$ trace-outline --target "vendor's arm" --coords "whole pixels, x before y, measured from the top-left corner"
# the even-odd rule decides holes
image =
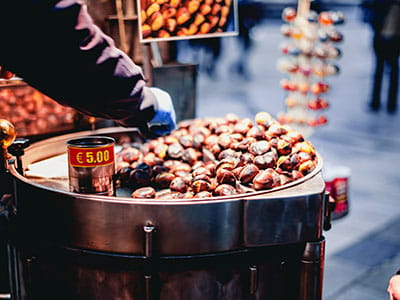
[[[168,111],[163,116],[171,120],[166,120],[167,126],[174,127],[175,119],[171,99],[161,100],[161,105],[150,88],[146,87],[141,69],[124,53],[115,46],[112,39],[103,33],[93,22],[87,11],[86,7],[81,1],[69,0],[56,1],[46,0],[16,0],[3,2],[0,6],[1,11],[6,12],[0,19],[0,23],[2,30],[0,53],[0,65],[22,77],[26,82],[57,101],[65,105],[71,106],[85,113],[99,117],[113,119],[125,126],[143,126],[153,119],[161,107]],[[164,94],[161,98],[169,98],[168,94]]]

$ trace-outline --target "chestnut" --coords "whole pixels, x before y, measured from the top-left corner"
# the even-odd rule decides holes
[[[221,11],[221,17],[223,17],[227,18],[230,10],[231,9],[227,6],[222,6]]]
[[[227,184],[222,184],[217,187],[216,187],[214,191],[214,195],[219,196],[228,196],[232,195],[237,194],[237,192],[235,188],[231,185]]]
[[[147,8],[145,12],[147,16],[148,17],[152,16],[153,13],[160,11],[160,5],[158,3],[154,2],[150,4]]]
[[[301,171],[294,170],[291,172],[291,176],[293,180],[297,180],[302,178],[303,177],[304,177],[303,173],[299,172]]]
[[[166,188],[170,186],[170,184],[175,177],[176,176],[172,173],[168,172],[163,172],[165,173],[158,174],[154,179],[155,185],[159,188]]]
[[[277,167],[287,171],[289,171],[293,170],[297,168],[299,163],[298,156],[295,154],[288,156],[280,156],[277,162]]]
[[[194,193],[192,191],[188,191],[182,195],[182,199],[190,199],[194,198]]]
[[[193,136],[187,134],[179,138],[179,143],[185,148],[191,148],[193,145]]]
[[[130,147],[129,148],[123,149],[120,154],[121,157],[122,155],[122,160],[128,162],[136,161],[141,157],[141,153],[138,149]]]
[[[179,143],[179,139],[177,137],[170,135],[169,136],[165,136],[164,139],[164,143],[167,145],[171,145],[177,143]]]
[[[200,14],[202,13],[197,13],[193,22],[194,25],[199,26],[205,21],[205,19],[204,15]]]
[[[243,170],[244,166],[239,166],[234,169],[232,171],[236,178],[239,178],[240,172]]]
[[[176,191],[181,193],[185,193],[187,191],[187,187],[188,187],[186,182],[185,179],[184,179],[180,177],[177,177],[173,179],[170,184],[169,187],[171,191]]]
[[[227,133],[224,133],[220,134],[218,139],[218,143],[221,147],[225,149],[228,148],[233,141],[232,137]]]
[[[211,189],[211,184],[208,182],[204,180],[197,180],[193,182],[191,186],[193,192],[196,194],[202,191],[210,191]]]
[[[149,19],[150,26],[152,31],[157,31],[161,29],[164,26],[165,22],[163,15],[158,11],[157,11],[153,13]]]
[[[264,140],[262,141],[258,141],[253,143],[249,145],[248,149],[250,153],[256,156],[258,156],[264,154],[270,150],[271,146],[269,142]]]
[[[205,139],[204,143],[206,147],[212,147],[210,146],[214,145],[218,144],[219,137],[217,135],[214,134],[207,136]]]
[[[194,195],[194,198],[207,198],[212,197],[212,194],[208,191],[202,191]]]
[[[235,187],[238,193],[240,194],[245,193],[249,193],[257,191],[255,189],[248,186],[242,184],[238,182],[236,182]]]
[[[258,140],[266,139],[265,138],[265,132],[264,128],[263,128],[259,125],[258,125],[249,129],[246,135],[248,137],[252,137]]]
[[[308,141],[304,141],[302,142],[296,143],[293,148],[293,152],[304,152],[309,154],[313,156],[316,154],[315,149],[312,144]]]
[[[282,155],[287,155],[291,153],[292,149],[292,148],[291,144],[287,141],[283,139],[278,139],[277,147],[276,148],[279,154]]]
[[[202,151],[203,162],[205,163],[210,162],[214,162],[216,159],[214,153],[207,149],[208,148],[203,148]]]
[[[274,183],[272,175],[264,170],[263,169],[253,180],[253,185],[256,190],[269,189],[273,187],[273,183]]]
[[[236,158],[232,157],[229,157],[222,160],[218,163],[217,163],[215,168],[217,172],[221,169],[233,170],[237,165],[238,160]]]
[[[176,8],[180,5],[181,1],[182,0],[170,0],[169,5],[175,8]]]
[[[202,34],[206,34],[210,31],[211,27],[210,23],[206,22],[205,22],[201,24],[200,29],[200,33]],[[210,10],[212,9],[208,6]],[[203,11],[202,13],[204,14]]]
[[[183,146],[179,143],[177,142],[168,146],[167,151],[168,156],[173,159],[177,159],[181,158],[184,150]]]
[[[180,25],[181,25],[187,22],[190,18],[190,14],[187,8],[185,7],[180,7],[177,12],[176,16],[177,24]]]
[[[175,173],[180,171],[187,172],[191,172],[192,167],[188,163],[180,162],[176,164],[175,164],[170,167],[170,172]]]
[[[215,129],[215,134],[219,135],[224,134],[229,134],[229,136],[232,132],[232,130],[230,126],[226,124],[222,125],[221,125]]]
[[[125,161],[119,161],[121,162],[117,162],[116,167],[117,172],[122,169],[130,166],[130,163],[129,163]]]
[[[199,133],[198,133],[193,136],[193,147],[196,148],[200,148],[204,142],[205,141],[205,137],[203,134]]]
[[[217,181],[219,184],[227,183],[225,184],[235,184],[236,180],[236,178],[233,172],[230,170],[222,168],[218,169],[217,169],[216,175]]]
[[[189,0],[187,1],[186,2],[186,6],[190,14],[193,14],[199,9],[200,5],[200,1],[198,0]]]
[[[264,170],[259,173],[254,177],[253,181],[253,185],[256,190],[269,189],[280,185],[280,178],[278,173],[271,168]]]
[[[192,177],[191,181],[193,182],[199,180],[203,180],[208,182],[211,183],[212,181],[211,177],[205,174],[199,174],[201,175],[193,176]]]
[[[144,156],[142,160],[143,160],[143,162],[150,166],[155,166],[153,165],[161,164],[163,163],[162,159],[161,159],[154,154],[153,152],[150,152]]]
[[[162,13],[165,20],[171,19],[175,17],[176,13],[176,8],[175,8],[171,6],[170,6],[166,8],[165,8]]]
[[[166,192],[157,196],[156,197],[156,198],[164,200],[172,200],[181,199],[183,196],[183,194],[178,192],[168,191],[170,192]]]
[[[277,137],[281,135],[286,134],[288,132],[287,129],[277,122],[275,122],[271,124],[268,129],[267,132],[268,135]]]
[[[116,176],[117,180],[119,181],[121,186],[128,186],[129,183],[130,173],[133,169],[130,167],[124,167],[117,171]]]
[[[151,181],[151,178],[149,173],[143,170],[138,169],[134,169],[129,173],[128,186],[136,188],[143,187],[150,185]]]
[[[204,174],[208,176],[211,176],[211,172],[206,168],[204,167],[201,167],[194,169],[192,173],[192,174],[195,178],[196,176]]]
[[[169,171],[169,169],[162,165],[155,165],[151,167],[151,175],[154,177],[158,175],[159,174],[164,173]]]
[[[240,155],[239,160],[239,165],[246,165],[254,162],[254,158],[255,158],[253,154],[249,153],[242,153],[244,154]]]
[[[166,18],[165,27],[168,31],[172,33],[173,32],[175,31],[177,25],[177,21],[175,19],[171,18],[167,19]]]
[[[223,160],[229,158],[234,158],[240,156],[240,153],[237,152],[231,149],[228,149],[221,151],[218,156],[219,161],[220,160]]]
[[[131,195],[132,198],[147,198],[145,199],[155,198],[156,196],[156,192],[154,188],[150,187],[141,187],[143,188],[136,189]]]
[[[151,29],[150,25],[146,24],[143,24],[142,27],[142,34],[143,38],[145,38],[149,37],[151,33]]]
[[[304,175],[305,175],[312,172],[315,169],[316,165],[314,161],[309,160],[304,162],[299,166],[298,171],[299,171]]]
[[[312,160],[312,158],[311,154],[305,152],[299,151],[301,152],[297,152],[298,161],[301,163],[302,163],[308,160]]]
[[[253,177],[257,176],[260,171],[258,167],[254,164],[249,164],[245,166],[244,166],[239,175],[239,179],[241,183],[246,184],[250,183],[255,178]]]

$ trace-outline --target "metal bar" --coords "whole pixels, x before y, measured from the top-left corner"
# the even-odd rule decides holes
[[[33,282],[33,274],[32,276],[34,266],[36,259],[36,257],[28,257],[30,258],[26,258],[26,280],[25,287],[27,291],[27,294],[29,294],[29,292],[32,288]]]
[[[325,239],[315,242],[307,242],[305,248],[304,252],[302,256],[300,268],[300,300],[322,300],[323,273],[324,269]]]
[[[8,245],[8,249],[9,269],[9,273],[11,292],[11,299],[15,300],[19,300],[23,298],[22,297],[20,287],[21,281],[20,283],[19,266],[17,256],[18,254],[16,249],[10,245]]]
[[[255,294],[257,290],[258,280],[258,271],[256,266],[251,266],[249,267],[250,275],[250,287],[249,289],[250,295],[254,295]]]
[[[150,275],[146,275],[144,276],[145,280],[145,284],[146,296],[146,300],[152,300],[151,283],[152,276]]]
[[[152,257],[153,253],[153,235],[155,228],[153,225],[146,225],[145,227],[144,225],[145,237],[145,256],[148,258]]]

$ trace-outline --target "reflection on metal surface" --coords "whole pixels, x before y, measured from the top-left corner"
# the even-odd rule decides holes
[[[157,228],[157,234],[151,236],[151,242],[159,255],[187,255],[235,250],[245,247],[253,247],[293,243],[319,239],[321,235],[325,204],[324,197],[324,184],[319,167],[315,172],[293,184],[267,191],[231,196],[194,200],[176,200],[168,201],[154,199],[150,200],[71,193],[42,185],[18,174],[12,166],[11,171],[15,181],[18,201],[17,222],[23,234],[35,238],[37,242],[117,253],[143,254],[147,251],[153,251],[145,244],[150,242],[143,232],[143,227],[150,224]],[[85,132],[76,134],[63,136],[36,143],[27,148],[23,157],[24,165],[58,155],[65,152],[65,141],[89,133]],[[127,133],[127,129],[96,130],[93,135],[114,135],[120,132]]]

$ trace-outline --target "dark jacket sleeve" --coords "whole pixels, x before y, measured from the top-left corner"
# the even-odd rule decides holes
[[[123,126],[141,126],[153,117],[156,107],[155,97],[146,86],[141,69],[124,53],[115,46],[113,40],[102,32],[94,23],[87,11],[86,6],[81,1],[71,0],[56,1],[52,0],[14,0],[12,1],[1,1],[0,11],[5,12],[0,19],[0,25],[4,32],[0,38],[0,64],[20,76],[28,83],[50,97],[64,105],[73,107],[89,115],[116,120]]]

